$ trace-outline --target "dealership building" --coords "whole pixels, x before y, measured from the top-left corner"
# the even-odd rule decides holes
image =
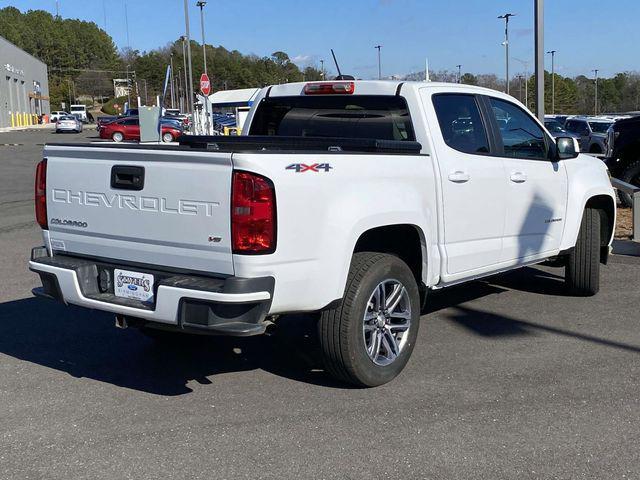
[[[0,127],[25,126],[37,123],[37,115],[50,115],[48,77],[47,65],[0,36]]]

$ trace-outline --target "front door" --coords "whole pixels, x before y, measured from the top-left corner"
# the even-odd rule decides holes
[[[478,98],[473,94],[432,93],[435,89],[423,89],[421,93],[427,115],[436,117],[440,129],[431,127],[441,182],[444,232],[443,245],[446,255],[446,270],[443,274],[443,281],[454,281],[458,278],[491,270],[500,260],[504,222],[506,186],[503,181],[504,176],[503,159],[493,156],[486,127],[480,114]],[[427,124],[436,125],[435,118]]]
[[[488,100],[495,118],[500,120],[496,125],[504,159],[506,194],[506,212],[501,260],[514,264],[522,263],[544,257],[559,248],[564,228],[567,197],[567,177],[564,163],[551,161],[549,157],[550,139],[539,124],[523,109],[514,103],[501,99],[490,97]]]

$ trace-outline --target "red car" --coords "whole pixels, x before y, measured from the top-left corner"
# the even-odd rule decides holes
[[[101,126],[99,133],[101,139],[111,139],[116,142],[121,142],[124,140],[140,140],[140,132],[139,119],[136,117],[125,117],[111,122]],[[162,124],[162,142],[170,142],[174,141],[183,134],[182,130],[168,124]]]

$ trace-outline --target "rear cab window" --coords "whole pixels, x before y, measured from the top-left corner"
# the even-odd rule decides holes
[[[307,137],[333,137],[367,139],[406,141],[415,141],[415,135],[406,100],[401,96],[379,95],[317,95],[313,96],[299,96],[269,97],[262,100],[256,111],[250,127],[249,135]]]
[[[473,154],[486,154],[490,152],[489,144],[485,127],[483,123],[476,96],[472,94],[455,94],[444,93],[433,95],[433,102],[443,139],[448,146],[458,151]]]

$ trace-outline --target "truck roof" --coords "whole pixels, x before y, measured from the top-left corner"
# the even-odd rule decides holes
[[[490,93],[497,96],[505,96],[502,92],[478,86],[454,83],[438,82],[412,81],[390,80],[326,80],[328,81],[310,82],[300,82],[283,84],[266,87],[269,97],[275,97],[303,95],[305,86],[310,84],[325,83],[353,83],[355,86],[354,95],[395,95],[398,91],[398,87],[413,87],[447,89],[471,91],[478,93]]]

